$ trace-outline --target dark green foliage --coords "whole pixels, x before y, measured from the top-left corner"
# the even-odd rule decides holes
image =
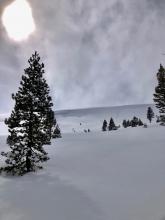
[[[1,154],[7,158],[6,161],[7,166],[1,169],[1,171],[5,171],[14,175],[22,175],[26,173],[31,171],[35,171],[37,168],[41,168],[41,162],[45,162],[49,159],[47,154],[43,148],[43,144],[50,144],[51,136],[51,131],[54,120],[54,115],[52,109],[53,104],[51,98],[49,94],[50,91],[45,79],[43,78],[44,70],[44,64],[40,62],[40,58],[36,51],[35,54],[28,60],[29,64],[28,68],[24,70],[24,74],[22,78],[18,92],[14,95],[12,93],[12,97],[15,102],[15,105],[10,117],[5,121],[9,128],[9,135],[7,139],[7,142],[11,149],[11,151],[6,153],[2,152]]]
[[[57,123],[55,116],[55,114],[53,111],[52,115],[53,113],[53,118],[54,120],[53,121],[51,133],[51,137],[54,138],[61,138],[62,136],[61,135],[61,131],[58,124]]]
[[[125,120],[124,119],[122,124],[124,128],[125,128],[129,127],[127,125],[127,121]]]
[[[127,127],[130,127],[131,126],[131,122],[128,120],[127,121]]]
[[[159,109],[160,117],[160,121],[162,125],[165,125],[165,71],[164,67],[160,64],[160,67],[158,71],[157,76],[158,84],[156,88],[155,87],[154,102],[156,103],[156,107]]]
[[[134,116],[132,120],[131,121],[131,126],[133,127],[137,127],[139,124],[139,119],[138,118]]]
[[[157,116],[156,114],[156,123],[160,123],[160,116]]]
[[[139,119],[138,124],[138,126],[143,126],[144,125],[142,121],[140,120],[142,119]]]
[[[123,120],[123,126],[124,128],[131,127],[143,126],[144,125],[142,121],[140,121],[142,120],[134,116],[132,120]]]
[[[108,129],[109,131],[116,130],[117,130],[117,128],[114,122],[113,118],[111,118],[109,124]]]
[[[154,113],[152,108],[150,107],[148,107],[147,112],[147,118],[150,122],[151,124],[153,117],[154,119]]]
[[[61,138],[62,136],[61,137],[61,132],[58,124],[57,123],[52,133],[52,138]]]
[[[107,131],[107,124],[108,124],[106,120],[104,120],[103,123],[102,127],[102,131]]]

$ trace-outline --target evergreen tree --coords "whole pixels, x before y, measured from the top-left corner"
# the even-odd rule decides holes
[[[160,67],[158,71],[157,76],[158,84],[156,88],[155,87],[154,101],[156,104],[156,106],[159,110],[160,116],[160,120],[162,125],[165,125],[165,71],[164,67],[160,64]]]
[[[112,117],[110,120],[109,126],[108,127],[109,131],[114,130],[116,130],[116,126]]]
[[[53,111],[52,115],[53,113],[53,118],[51,119],[55,119],[53,121],[51,132],[51,137],[54,138],[61,138],[62,136],[61,135],[61,131],[58,124],[57,123],[55,116],[55,114]]]
[[[125,120],[124,119],[122,124],[124,128],[127,128],[127,121]]]
[[[7,139],[7,142],[11,149],[9,153],[2,152],[1,155],[7,157],[6,162],[7,166],[0,169],[4,171],[13,175],[23,175],[28,172],[34,171],[38,168],[42,168],[40,163],[47,161],[49,158],[43,147],[44,144],[50,144],[51,138],[51,133],[52,125],[54,121],[54,115],[52,109],[53,104],[51,98],[49,94],[50,91],[45,79],[43,78],[44,70],[44,64],[40,62],[40,58],[36,51],[28,61],[29,67],[24,70],[24,74],[20,83],[20,86],[17,93],[12,95],[13,100],[15,101],[15,105],[10,117],[5,121],[9,128],[9,135]]]
[[[139,119],[138,118],[134,116],[132,120],[131,121],[131,126],[133,127],[137,127],[139,123]]]
[[[147,118],[150,122],[151,124],[153,117],[154,119],[154,113],[152,108],[150,107],[148,107],[147,114]]]
[[[61,132],[58,124],[56,124],[56,126],[52,134],[52,138],[61,138],[62,136],[61,137]]]
[[[144,125],[142,121],[140,120],[142,119],[139,119],[138,124],[138,126],[143,126]]]
[[[102,131],[107,131],[107,124],[108,124],[106,120],[104,120],[103,123],[102,127]]]
[[[128,120],[127,121],[127,127],[130,127],[131,126],[131,122]]]

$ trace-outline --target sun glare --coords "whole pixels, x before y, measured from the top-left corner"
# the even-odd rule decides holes
[[[15,1],[5,8],[2,17],[2,22],[4,26],[5,27],[9,37],[16,41],[20,41],[25,40],[29,37],[29,35],[33,33],[35,29],[35,25],[34,20],[32,14],[32,10],[29,4],[26,0],[15,0]]]

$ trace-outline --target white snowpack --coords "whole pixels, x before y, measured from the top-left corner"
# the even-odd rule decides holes
[[[88,117],[80,111],[70,111],[71,116],[67,117],[63,111],[60,116],[57,112],[58,122],[61,126],[68,123],[66,131],[63,135],[63,139],[53,140],[52,145],[45,147],[51,158],[48,162],[44,164],[44,169],[35,173],[31,173],[21,177],[10,177],[0,176],[0,220],[94,220],[163,220],[165,217],[165,137],[165,127],[158,126],[154,123],[147,128],[129,128],[111,132],[105,132],[98,131],[102,125],[97,121],[103,121],[105,112],[100,108],[100,113],[94,114],[97,110],[88,110]],[[96,124],[96,131],[86,134],[81,132],[80,123],[81,121],[83,127]],[[6,143],[6,136],[0,135],[0,144],[1,150],[8,150]],[[135,112],[130,112],[137,107],[124,107],[123,113],[133,116]],[[116,119],[120,122],[119,118],[125,119],[126,115],[122,116],[122,107],[120,107],[121,113],[117,113],[118,109],[116,107]],[[146,106],[141,107],[141,117],[144,121]],[[72,133],[72,126],[80,133]],[[5,164],[1,156],[0,165]],[[90,124],[86,124],[90,118]]]

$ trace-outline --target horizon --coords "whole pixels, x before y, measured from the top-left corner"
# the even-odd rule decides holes
[[[78,108],[62,109],[57,109],[53,112],[58,113],[59,113],[67,111],[74,111],[89,110],[95,109],[99,110],[111,108],[109,109],[117,108],[134,107],[138,106],[137,107],[147,106],[145,107],[154,106],[156,109],[155,103],[146,103],[142,104],[138,103],[140,104],[134,104],[124,105],[108,106],[98,106],[90,107],[82,108]],[[7,113],[3,112],[4,113],[0,113],[0,118],[3,114],[5,117],[9,117],[10,116],[10,112]]]

